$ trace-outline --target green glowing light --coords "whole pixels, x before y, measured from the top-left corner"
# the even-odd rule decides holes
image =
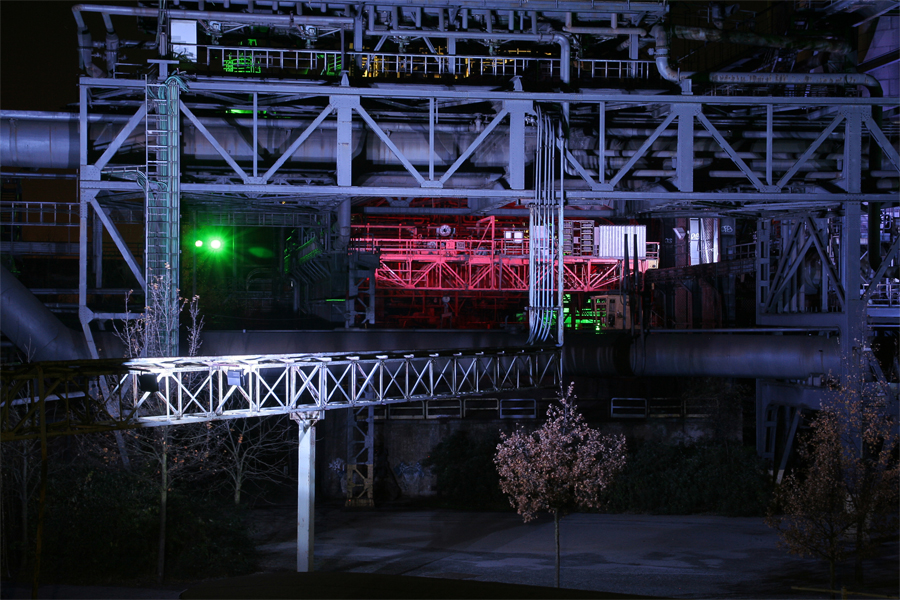
[[[252,247],[248,249],[248,253],[258,258],[263,259],[271,258],[275,255],[270,249],[262,247]]]
[[[218,250],[222,248],[222,241],[218,239],[213,239],[210,243],[210,247],[214,250]]]
[[[199,248],[203,246],[203,241],[201,240],[196,240],[194,246],[195,244],[195,247]]]

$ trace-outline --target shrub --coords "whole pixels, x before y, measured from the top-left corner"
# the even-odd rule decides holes
[[[508,508],[509,504],[499,488],[499,477],[493,461],[495,452],[500,439],[498,433],[475,436],[463,430],[455,432],[432,449],[430,455],[421,463],[436,475],[437,494],[449,505],[460,508],[483,509],[493,509]]]
[[[124,471],[110,471],[81,468],[74,468],[57,474],[49,480],[46,503],[41,572],[43,578],[76,582],[122,580],[138,578],[151,574],[155,560],[154,542],[157,528],[154,487]]]
[[[48,482],[41,570],[43,580],[76,583],[124,582],[154,577],[157,554],[159,496],[156,487],[146,480],[120,470],[74,468],[57,474]],[[244,574],[254,571],[255,551],[241,513],[228,498],[212,498],[203,492],[186,489],[180,492],[170,493],[167,515],[167,571],[172,577],[189,579]]]
[[[609,492],[609,505],[612,512],[643,512],[657,514],[684,514],[709,513],[727,516],[760,516],[764,514],[771,494],[771,483],[762,463],[753,449],[720,443],[701,443],[690,445],[674,445],[647,441],[629,457],[625,470]]]

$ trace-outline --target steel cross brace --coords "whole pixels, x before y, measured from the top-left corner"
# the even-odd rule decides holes
[[[529,348],[490,352],[449,351],[347,355],[343,354],[312,354],[109,360],[36,364],[17,367],[0,367],[0,441],[39,437],[40,415],[47,416],[47,436],[52,436],[283,414],[311,414],[323,410],[381,405],[436,398],[450,398],[524,388],[557,387],[561,379],[560,353],[555,349]],[[108,392],[101,393],[97,382],[108,383]],[[36,393],[42,383],[45,393]]]

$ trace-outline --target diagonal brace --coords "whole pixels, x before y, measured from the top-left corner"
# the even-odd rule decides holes
[[[677,117],[677,112],[672,111],[666,118],[646,140],[628,161],[610,181],[608,187],[611,189],[627,174],[634,165],[644,154],[657,139],[660,135],[672,122]]]
[[[457,159],[439,180],[442,184],[447,181],[481,144],[484,140],[509,113],[508,109],[503,108],[479,135]]]
[[[262,183],[266,183],[278,170],[294,153],[299,147],[316,129],[335,108],[330,102],[321,113],[316,118],[285,151],[279,159],[275,163],[262,177]]]
[[[426,181],[394,143],[390,138],[378,125],[361,105],[357,102],[354,108],[368,125],[389,148],[401,162],[406,169],[411,173],[421,186],[425,185]]]
[[[798,159],[796,163],[786,172],[776,185],[780,191],[784,186],[797,172],[801,166],[805,163],[841,122],[845,117],[839,113],[832,122],[819,136],[810,146]]]
[[[135,128],[144,118],[146,114],[146,105],[145,103],[140,106],[136,112],[123,127],[112,141],[108,147],[94,165],[97,169],[102,170]]]
[[[712,135],[742,172],[747,176],[758,191],[765,191],[764,186],[757,176],[750,168],[740,157],[728,142],[702,112],[697,111],[697,118]]]
[[[244,183],[248,183],[248,176],[243,170],[192,112],[190,110],[183,101],[179,100],[181,110],[222,157],[241,178]]]

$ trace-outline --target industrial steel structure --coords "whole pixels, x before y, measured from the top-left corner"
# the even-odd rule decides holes
[[[371,470],[372,405],[425,397],[455,397],[518,385],[560,384],[562,371],[589,376],[718,376],[756,379],[757,448],[778,473],[785,469],[803,412],[818,409],[832,382],[862,381],[889,413],[898,415],[900,88],[897,5],[892,2],[809,1],[752,3],[569,0],[385,1],[163,0],[151,6],[75,5],[80,77],[77,110],[68,112],[0,111],[0,160],[5,187],[0,212],[4,263],[29,282],[26,266],[47,255],[77,258],[77,282],[64,285],[30,279],[31,292],[3,267],[3,335],[39,360],[100,358],[101,326],[138,317],[120,302],[130,288],[146,303],[161,276],[172,282],[168,290],[207,288],[255,318],[282,313],[334,327],[516,328],[528,333],[527,349],[475,356],[469,348],[431,355],[292,355],[151,359],[82,365],[77,372],[97,381],[66,397],[32,366],[4,370],[3,440],[33,433],[259,416],[269,410],[300,415],[339,406],[355,409],[363,451],[351,440],[353,467],[365,455]],[[53,202],[19,196],[13,188],[23,178],[67,177],[76,172],[78,197]],[[87,421],[30,419],[53,393]],[[56,321],[35,295],[55,309],[77,309],[80,336]],[[166,355],[179,355],[177,323],[159,334]],[[77,242],[51,242],[34,231],[77,230]],[[203,393],[177,383],[187,371],[202,373]],[[754,277],[752,298],[739,298],[743,277]],[[206,252],[219,245],[230,258],[215,263]],[[310,444],[300,464],[310,468]],[[753,308],[740,318],[741,301]]]

